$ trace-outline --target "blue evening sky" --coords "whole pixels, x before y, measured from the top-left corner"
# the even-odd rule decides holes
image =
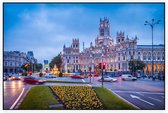
[[[161,20],[160,24],[154,27],[154,44],[164,44],[164,4],[4,4],[4,51],[20,51],[22,52],[33,51],[35,56],[41,64],[46,59],[50,61],[51,59],[63,50],[63,45],[70,46],[73,38],[80,38],[80,51],[82,51],[82,43],[85,42],[85,47],[89,47],[91,40],[94,44],[96,36],[100,33],[98,31],[100,18],[104,18],[105,17],[109,18],[110,24],[110,33],[115,43],[116,31],[124,31],[126,36],[127,34],[129,38],[133,38],[136,34],[139,39],[138,42],[139,45],[151,45],[151,30],[150,26],[144,26],[144,23],[147,19],[149,22],[153,18],[157,20]]]

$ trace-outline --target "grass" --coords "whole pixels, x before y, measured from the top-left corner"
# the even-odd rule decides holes
[[[37,87],[32,87],[24,99],[20,105],[18,109],[31,110],[36,110],[47,109],[51,109],[47,106],[50,104],[57,104],[58,102],[55,98],[53,94],[52,93],[50,88],[46,86],[35,86]],[[63,108],[59,108],[57,109],[61,109]]]
[[[137,109],[135,108],[121,99],[119,98],[107,89],[105,88],[95,87],[93,88],[100,100],[103,104],[104,108],[104,109],[109,110],[133,110]]]
[[[57,104],[58,102],[54,96],[50,88],[46,86],[35,86],[37,87],[32,87],[20,105],[18,109],[23,110],[42,110],[47,109],[45,110],[53,109],[51,110],[58,109],[63,109],[63,107],[55,108],[49,108],[48,105],[51,104]],[[93,86],[93,90],[97,93],[96,94],[102,103],[105,110],[132,110],[137,109],[135,108],[121,99],[119,98],[107,89],[106,88],[94,87]]]

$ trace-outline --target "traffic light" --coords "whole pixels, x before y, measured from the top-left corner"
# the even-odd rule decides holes
[[[106,63],[104,61],[103,63],[103,69],[107,68],[106,67]]]

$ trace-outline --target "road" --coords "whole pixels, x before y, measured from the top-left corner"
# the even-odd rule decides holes
[[[153,110],[158,109],[156,110],[161,110],[165,109],[165,94],[164,85],[165,85],[163,81],[157,80],[153,81],[150,79],[145,78],[145,79],[140,78],[136,81],[122,81],[120,77],[119,77],[117,82],[104,82],[104,87],[110,89],[110,90],[126,100],[130,102],[135,105],[141,109],[146,110]],[[93,81],[93,86],[100,86],[101,88],[101,82],[98,82],[96,79],[98,78],[95,78],[94,83]]]
[[[3,105],[4,108],[2,109],[10,109],[17,99],[22,91],[23,88],[25,87],[22,81],[4,81],[4,85],[3,83],[4,88],[3,93],[4,91],[4,99],[3,97],[4,101],[3,100],[4,103],[4,107]]]
[[[122,81],[119,77],[117,82],[104,82],[104,87],[110,89],[110,90],[129,102],[133,104],[141,109],[145,110],[147,109],[151,110],[158,109],[156,110],[161,110],[165,108],[164,81],[158,81],[160,80],[153,81],[150,79],[139,79],[136,81]],[[38,85],[26,85],[21,81],[4,81],[4,109],[10,109],[13,104],[17,99],[21,93],[23,88],[25,89],[25,91],[29,89],[31,87],[36,86]],[[91,86],[101,87],[101,81],[100,83],[97,79],[97,77],[93,78],[92,79],[92,84],[79,84],[65,83],[45,83],[44,85],[48,86],[53,85],[66,85],[85,86],[85,85],[89,86],[93,85]],[[56,79],[67,81],[84,82],[88,82],[91,80],[87,78],[83,79],[62,78],[58,78]]]

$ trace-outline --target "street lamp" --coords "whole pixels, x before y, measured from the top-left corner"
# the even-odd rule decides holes
[[[147,21],[146,20],[144,25],[149,25],[151,27],[152,33],[152,75],[154,79],[153,72],[153,30],[155,25],[158,24],[159,24],[160,20],[156,21],[155,21],[153,18],[151,23]]]

